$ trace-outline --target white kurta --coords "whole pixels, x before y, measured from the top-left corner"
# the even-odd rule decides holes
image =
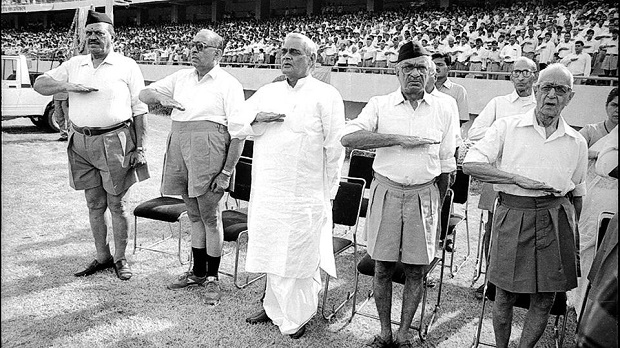
[[[332,218],[330,198],[334,198],[338,187],[340,172],[344,158],[344,149],[338,139],[345,123],[344,106],[341,96],[335,88],[311,77],[299,80],[293,89],[286,81],[271,83],[262,87],[246,102],[242,112],[247,122],[239,129],[239,134],[254,137],[252,176],[252,186],[248,216],[249,239],[246,266],[247,272],[262,272],[290,278],[313,278],[319,266],[329,274],[335,276],[335,264],[332,246]],[[284,122],[260,123],[250,125],[259,111],[282,113],[286,115]]]

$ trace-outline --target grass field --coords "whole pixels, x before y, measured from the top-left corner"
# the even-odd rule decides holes
[[[235,288],[230,277],[222,276],[223,300],[219,306],[210,309],[203,304],[200,289],[172,292],[164,286],[185,269],[173,256],[140,250],[133,256],[133,232],[130,233],[128,256],[135,275],[129,282],[118,281],[112,270],[84,278],[72,276],[94,258],[94,249],[83,193],[72,190],[68,184],[65,143],[56,142],[58,135],[39,131],[27,119],[2,121],[1,342],[2,347],[320,347],[360,347],[380,330],[378,321],[359,316],[348,322],[351,310],[350,302],[330,323],[318,315],[310,321],[306,336],[295,341],[281,334],[273,324],[248,325],[244,319],[258,309],[263,280],[242,290]],[[422,347],[463,348],[471,346],[480,313],[480,301],[474,300],[473,291],[482,280],[472,288],[473,262],[469,262],[453,278],[445,277],[438,318],[425,342],[415,341]],[[158,196],[165,142],[170,122],[167,117],[150,115],[147,157],[151,171],[151,179],[134,186],[129,195],[129,212],[143,201]],[[329,306],[344,298],[353,283],[353,254],[349,250],[336,259],[339,278],[331,282]],[[470,223],[472,259],[475,255],[480,212],[476,207],[478,196],[474,192],[470,199]],[[169,227],[163,223],[141,222],[139,243],[152,241]],[[575,315],[572,310],[568,317],[564,347],[574,347]],[[511,347],[517,346],[525,311],[516,309]],[[466,251],[464,223],[458,231],[456,260],[462,259]],[[490,310],[483,319],[483,341],[493,343]],[[547,329],[538,347],[554,347],[551,318]],[[371,287],[371,278],[361,277],[359,297],[363,298]],[[222,269],[232,270],[233,255],[226,255],[222,262]],[[395,284],[394,303],[400,303],[401,286]],[[434,302],[437,292],[437,286],[429,290],[430,301]],[[370,313],[376,312],[372,300],[363,310]],[[171,241],[163,246],[172,252],[176,245]],[[399,306],[394,305],[393,318],[398,320]],[[339,228],[334,233],[342,235],[347,232]],[[439,279],[436,272],[430,278]],[[233,250],[229,244],[224,250]]]

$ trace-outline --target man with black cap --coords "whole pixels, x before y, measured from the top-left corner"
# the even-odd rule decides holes
[[[91,10],[88,14],[85,30],[85,38],[90,54],[76,56],[37,78],[34,87],[36,91],[44,95],[51,95],[62,92],[69,92],[69,116],[72,126],[68,141],[68,154],[70,185],[77,190],[84,190],[89,214],[89,218],[97,252],[96,259],[82,271],[75,273],[75,276],[88,276],[105,269],[114,268],[120,280],[130,280],[132,273],[125,256],[128,237],[128,222],[126,210],[126,193],[133,184],[149,177],[144,153],[145,115],[148,111],[147,106],[138,100],[138,94],[144,87],[143,75],[135,61],[113,51],[114,30],[111,19],[106,15]],[[107,208],[111,212],[115,249],[113,258],[107,240],[107,228],[104,214]]]
[[[341,140],[344,146],[362,149],[377,149],[373,168],[375,172],[364,234],[368,243],[368,253],[375,262],[374,292],[381,325],[381,333],[367,344],[372,347],[388,347],[395,343],[399,347],[413,347],[409,327],[421,299],[424,269],[434,258],[437,244],[440,198],[447,189],[450,173],[456,170],[455,152],[458,127],[452,118],[453,108],[438,97],[425,92],[431,61],[428,52],[416,42],[408,42],[400,48],[395,72],[401,87],[391,94],[371,98],[358,117],[346,125]],[[398,332],[392,337],[390,314],[391,310],[392,285],[391,281],[397,260],[403,263],[406,280],[403,291],[401,323]]]

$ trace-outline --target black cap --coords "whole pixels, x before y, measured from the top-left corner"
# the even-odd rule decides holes
[[[397,62],[399,62],[407,59],[416,58],[422,56],[430,56],[429,52],[417,42],[411,41],[402,45],[399,51]]]
[[[107,24],[113,25],[112,20],[104,13],[99,13],[93,10],[89,10],[88,13],[86,21],[86,25],[87,25],[95,23],[109,23]]]

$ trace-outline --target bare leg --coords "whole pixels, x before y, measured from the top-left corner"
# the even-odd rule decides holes
[[[374,285],[375,301],[379,317],[380,318],[381,332],[380,336],[385,340],[391,340],[392,336],[391,323],[392,286],[392,278],[395,268],[395,262],[375,261],[375,268]]]
[[[408,338],[409,328],[412,322],[418,306],[422,297],[423,287],[424,266],[403,264],[406,278],[403,291],[403,295],[401,315],[401,323],[396,337],[397,341],[402,342],[406,341]]]
[[[549,314],[554,302],[555,297],[555,293],[538,293],[530,295],[530,306],[525,318],[525,321],[521,337],[518,348],[533,348],[536,344],[544,332],[548,322]]]
[[[97,255],[97,260],[101,263],[107,262],[112,257],[107,240],[107,228],[104,216],[104,214],[107,208],[107,194],[101,185],[97,187],[85,190],[85,196],[89,213],[89,219],[92,233],[94,238]]]
[[[186,193],[182,197],[187,207],[187,211],[191,226],[191,247],[198,249],[206,249],[206,232],[205,227],[200,215],[199,207],[198,202],[196,198],[190,198]]]
[[[223,196],[223,192],[215,193],[209,190],[208,192],[196,198],[198,203],[201,219],[204,225],[206,242],[207,254],[212,257],[220,257],[222,253],[223,241],[223,228],[219,208],[219,202]]]
[[[125,191],[117,195],[107,194],[107,203],[111,214],[114,239],[115,246],[114,261],[117,262],[126,258],[125,253],[128,242],[128,216],[125,208],[126,204],[125,195],[126,197],[127,189]]]
[[[495,304],[493,310],[493,324],[496,340],[497,348],[507,348],[510,338],[513,315],[513,306],[517,296],[515,294],[496,287],[496,293]]]

